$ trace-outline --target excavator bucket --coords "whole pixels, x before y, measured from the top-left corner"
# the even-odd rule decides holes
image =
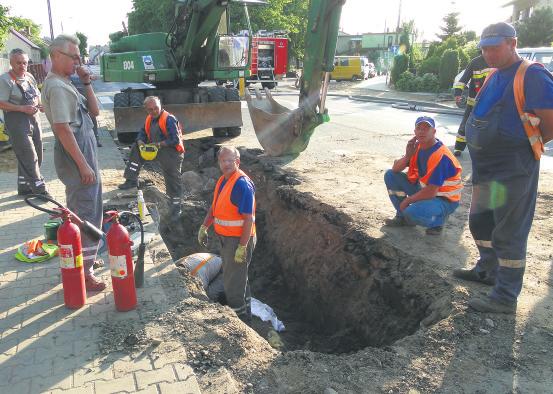
[[[280,104],[273,99],[269,90],[265,88],[266,97],[263,97],[257,88],[255,90],[255,97],[252,97],[246,90],[246,98],[250,115],[257,138],[267,154],[271,156],[279,156],[289,154],[297,154],[304,150],[308,146],[309,139],[313,131],[303,131],[303,115],[301,109],[290,110]]]

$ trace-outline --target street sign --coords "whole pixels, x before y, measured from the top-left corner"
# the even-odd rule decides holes
[[[398,45],[392,45],[389,50],[395,55],[397,55],[399,47]]]

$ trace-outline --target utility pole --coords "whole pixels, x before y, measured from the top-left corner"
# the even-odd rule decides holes
[[[55,39],[54,38],[53,28],[52,21],[52,16],[51,11],[50,0],[47,0],[48,14],[49,18],[50,36],[51,40]]]
[[[398,15],[396,30],[396,45],[399,45],[399,37],[398,37],[400,29],[401,16],[402,0],[399,0]]]

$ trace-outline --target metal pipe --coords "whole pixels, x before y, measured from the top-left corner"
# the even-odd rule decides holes
[[[321,92],[320,111],[322,115],[325,111],[325,105],[329,83],[330,72],[325,72],[323,84]]]

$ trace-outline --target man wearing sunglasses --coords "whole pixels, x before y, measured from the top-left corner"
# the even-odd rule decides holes
[[[74,36],[60,35],[53,40],[49,48],[52,62],[52,69],[48,74],[43,85],[42,96],[46,115],[52,127],[56,140],[54,152],[55,166],[58,177],[66,187],[66,199],[67,207],[81,218],[100,228],[102,219],[102,187],[97,160],[97,149],[91,116],[98,116],[99,112],[98,104],[91,83],[91,76],[89,71],[81,65],[78,39]],[[93,265],[96,258],[98,243],[81,233],[86,288],[90,291],[102,291],[106,284],[93,275]],[[84,87],[84,95],[80,94],[71,82],[70,77],[76,71]]]

